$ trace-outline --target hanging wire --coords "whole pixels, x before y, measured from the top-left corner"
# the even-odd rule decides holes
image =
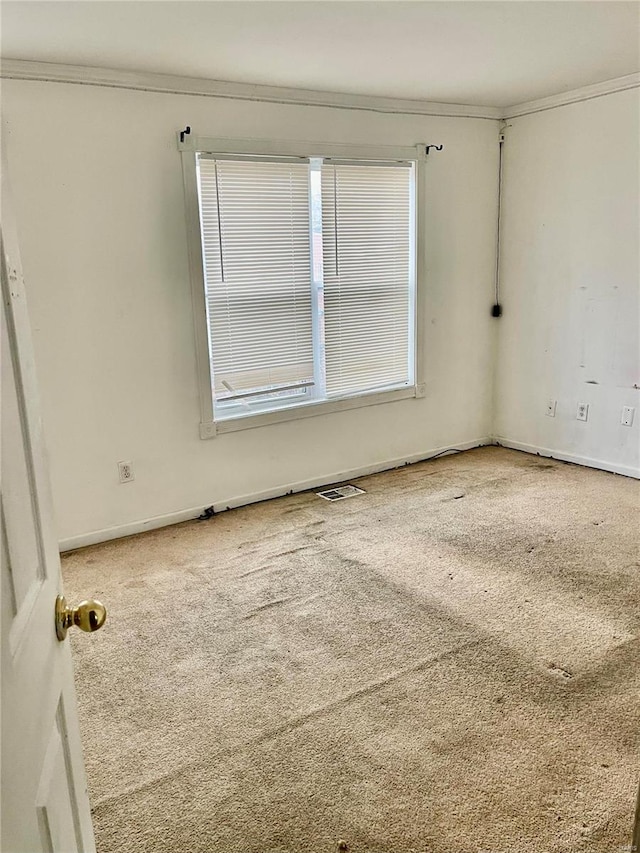
[[[501,128],[499,136],[499,164],[498,187],[497,225],[496,242],[496,258],[495,262],[494,293],[495,298],[493,316],[501,316],[498,312],[500,309],[500,250],[501,248],[502,204],[503,162],[504,128]]]
[[[337,170],[335,164],[333,167],[334,191],[334,227],[335,249],[335,276],[339,278],[338,242],[337,201]]]

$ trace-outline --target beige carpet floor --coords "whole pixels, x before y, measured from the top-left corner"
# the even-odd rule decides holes
[[[359,480],[367,494],[333,504],[303,493],[72,553],[62,560],[68,598],[95,595],[109,606],[109,621],[97,635],[72,637],[85,753],[99,853],[334,853],[340,843],[352,853],[616,853],[629,850],[635,793],[640,772],[640,482],[499,448],[483,448]]]

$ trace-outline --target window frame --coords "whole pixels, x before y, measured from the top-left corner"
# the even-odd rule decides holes
[[[401,400],[427,396],[424,375],[424,325],[425,303],[425,180],[426,152],[424,144],[407,147],[376,145],[366,145],[204,137],[177,134],[178,149],[181,155],[186,211],[187,238],[200,405],[200,437],[206,440],[219,434]],[[415,179],[414,230],[415,250],[413,276],[415,280],[414,297],[415,301],[414,324],[410,332],[414,345],[414,384],[403,388],[355,394],[341,399],[310,401],[293,406],[261,413],[253,413],[215,421],[211,370],[211,357],[201,239],[197,171],[197,154],[216,155],[245,155],[356,160],[409,160],[415,162]]]

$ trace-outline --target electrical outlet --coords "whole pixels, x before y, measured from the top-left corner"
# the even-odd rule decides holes
[[[577,420],[584,421],[586,422],[588,420],[589,404],[583,403],[579,403],[577,407],[577,412],[576,416]]]
[[[625,426],[632,426],[634,418],[635,408],[630,406],[626,406],[622,408],[621,424]]]
[[[128,483],[134,481],[134,473],[132,463],[128,461],[123,461],[118,463],[118,467],[120,483]]]
[[[545,411],[546,416],[554,418],[556,415],[557,400],[548,400],[546,408],[546,413]]]

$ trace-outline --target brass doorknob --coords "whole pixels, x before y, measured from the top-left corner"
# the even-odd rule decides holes
[[[106,609],[102,603],[93,599],[83,601],[75,607],[68,607],[64,596],[60,595],[56,598],[55,613],[55,625],[57,638],[61,641],[65,639],[69,628],[75,625],[85,632],[94,632],[101,628],[106,621],[107,613]]]

